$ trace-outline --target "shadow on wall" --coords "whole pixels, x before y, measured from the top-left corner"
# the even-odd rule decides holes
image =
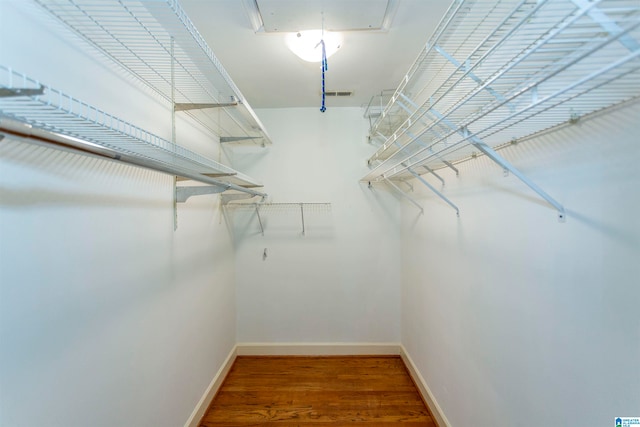
[[[233,234],[236,247],[240,247],[245,239],[266,237],[271,241],[284,241],[295,239],[331,240],[336,236],[330,204],[321,204],[305,203],[303,208],[300,203],[277,203],[271,204],[267,203],[260,207],[255,204],[228,204],[223,208],[224,216]],[[319,207],[314,205],[324,205]]]
[[[393,194],[391,189],[386,189],[382,190],[372,185],[370,188],[367,183],[361,182],[360,185],[360,189],[365,198],[368,202],[368,206],[371,206],[371,211],[375,214],[381,216],[383,221],[388,222],[399,223],[399,202],[402,201],[400,197]],[[416,219],[420,217],[422,214],[420,210],[416,208]]]
[[[6,163],[2,170],[3,184],[0,188],[0,206],[15,208],[38,205],[61,206],[81,205],[107,207],[137,207],[155,208],[170,207],[172,202],[171,189],[168,185],[173,177],[144,169],[126,165],[93,156],[77,154],[24,142],[13,138],[4,138],[0,144],[0,159]],[[87,192],[86,182],[90,182],[94,192]],[[154,191],[146,191],[140,195],[140,188],[154,188]]]

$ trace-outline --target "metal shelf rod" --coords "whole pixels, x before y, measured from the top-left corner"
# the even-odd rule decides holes
[[[153,159],[130,155],[84,140],[67,135],[35,128],[18,122],[10,122],[0,118],[0,132],[16,137],[27,142],[31,142],[70,149],[77,153],[97,155],[103,158],[168,174],[174,176],[179,176],[215,186],[223,189],[222,191],[230,189],[257,196],[266,197],[266,194],[224,181],[211,178],[201,174],[191,173],[162,163]]]

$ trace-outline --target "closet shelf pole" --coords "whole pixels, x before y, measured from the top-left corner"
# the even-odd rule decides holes
[[[204,109],[213,108],[220,108],[233,107],[238,105],[238,102],[230,102],[226,103],[174,103],[174,111],[184,111]]]
[[[175,176],[183,177],[229,190],[234,190],[255,196],[266,197],[267,194],[237,185],[232,183],[211,178],[199,173],[186,171],[180,168],[171,166],[156,160],[130,155],[107,148],[82,139],[32,127],[25,124],[0,118],[0,131],[28,142],[59,148],[67,149],[84,154],[89,154],[131,165],[145,168]]]

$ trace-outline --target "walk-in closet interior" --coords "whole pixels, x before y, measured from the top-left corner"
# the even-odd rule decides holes
[[[640,425],[640,2],[636,0],[0,0],[0,427],[146,427],[197,427],[238,355],[399,355],[438,427],[591,426]],[[300,59],[292,50],[310,39],[313,58]]]

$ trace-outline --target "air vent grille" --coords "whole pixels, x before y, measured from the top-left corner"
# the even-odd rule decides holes
[[[342,91],[326,91],[326,96],[329,97],[348,97],[353,96],[353,91],[344,90]]]

